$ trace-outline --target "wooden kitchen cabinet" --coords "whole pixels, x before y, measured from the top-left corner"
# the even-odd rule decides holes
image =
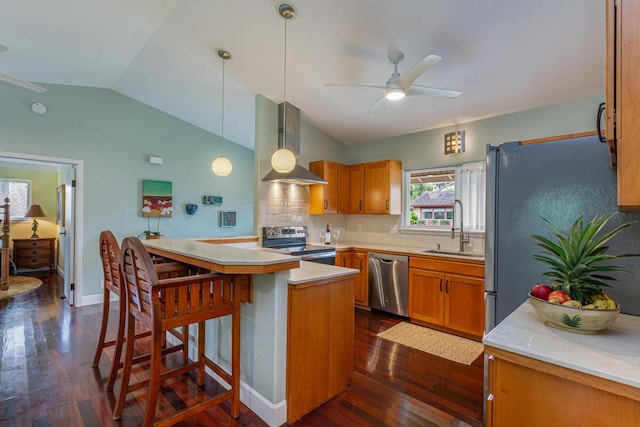
[[[364,214],[364,164],[350,165],[350,214]]]
[[[348,165],[337,163],[337,213],[342,214],[350,214],[350,171],[351,167]]]
[[[287,348],[286,379],[286,400],[287,420],[290,424],[346,389],[353,370],[354,334],[353,275],[332,279],[328,279],[288,286]]]
[[[432,258],[410,257],[409,282],[409,317],[418,323],[424,323],[475,337],[482,337],[484,330],[484,266],[482,262],[476,261],[467,262],[442,258]]]
[[[488,391],[485,416],[485,425],[489,427],[532,426],[577,426],[584,427],[617,426],[637,426],[640,419],[640,405],[638,389],[611,381],[503,350],[485,346],[488,366]]]
[[[384,214],[397,215],[401,214],[402,208],[401,204],[402,194],[401,186],[402,180],[402,167],[401,162],[394,160],[385,160],[376,162],[364,163],[364,214]]]
[[[640,73],[636,70],[640,69],[640,2],[633,0],[606,0],[606,88],[605,92],[606,108],[606,128],[605,133],[612,157],[612,165],[617,165],[617,196],[619,209],[629,211],[640,211],[640,167],[637,160],[640,156]]]
[[[309,163],[309,170],[327,182],[327,184],[310,185],[309,214],[318,214],[337,213],[338,168],[338,164],[334,162],[322,160]]]
[[[336,254],[336,260],[335,265],[350,268],[358,269],[360,272],[354,279],[354,301],[356,305],[365,306],[369,306],[368,268],[368,259],[367,252],[351,251],[338,251]]]
[[[33,269],[43,267],[48,267],[52,272],[55,268],[55,246],[56,238],[41,238],[37,239],[13,239],[14,245],[13,256],[13,260],[18,269],[23,268]]]

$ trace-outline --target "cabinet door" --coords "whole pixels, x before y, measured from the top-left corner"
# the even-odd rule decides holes
[[[640,67],[640,2],[632,0],[618,0],[616,4],[616,70],[616,109],[615,113],[617,145],[617,160],[618,204],[621,210],[630,211],[640,211],[640,167],[638,167],[638,158],[640,158],[640,145],[637,140],[640,129],[640,75],[638,71]]]
[[[364,214],[364,164],[350,165],[350,208],[349,212],[352,214]]]
[[[444,326],[453,329],[478,336],[482,336],[484,329],[484,279],[448,274],[444,276],[445,282],[445,291],[446,297]]]
[[[401,214],[401,179],[402,171],[400,162],[393,160],[386,160],[384,161],[366,163],[365,168],[364,191],[365,195],[364,200],[364,214]]]
[[[444,287],[444,274],[432,271],[419,269],[409,269],[409,318],[440,325],[444,324],[444,300],[445,296]]]
[[[359,269],[360,273],[354,281],[354,285],[355,303],[359,305],[365,306],[369,305],[368,269],[367,252],[352,252],[352,268]]]
[[[350,213],[350,166],[342,164],[337,164],[337,213],[344,214]]]
[[[310,214],[316,214],[337,213],[337,190],[338,186],[337,163],[328,161],[317,161],[309,163],[309,170],[329,183],[325,184],[310,185],[310,195],[309,210]]]
[[[352,252],[350,251],[338,251],[337,253],[336,251],[335,265],[337,266],[351,268],[352,266]]]

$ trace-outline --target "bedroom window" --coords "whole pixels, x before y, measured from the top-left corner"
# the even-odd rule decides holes
[[[8,197],[10,205],[10,216],[11,220],[22,220],[27,219],[26,214],[31,202],[31,180],[4,179],[0,179],[0,204],[4,204],[4,199]]]

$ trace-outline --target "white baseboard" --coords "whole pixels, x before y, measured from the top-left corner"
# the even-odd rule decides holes
[[[277,427],[286,423],[287,416],[286,405],[286,400],[276,403],[271,402],[243,381],[241,380],[240,398],[241,402],[245,405],[271,427]],[[210,376],[217,382],[227,389],[231,388],[224,380],[207,367],[205,367],[206,372]],[[189,346],[189,356],[191,360],[195,360],[195,346],[193,342]],[[179,344],[179,340],[168,333],[167,341],[173,345]]]

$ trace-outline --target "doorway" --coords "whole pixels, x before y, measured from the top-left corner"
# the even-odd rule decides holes
[[[64,283],[60,297],[66,299],[71,306],[79,302],[75,299],[82,294],[80,284],[77,279],[82,277],[82,253],[75,250],[81,246],[82,214],[81,210],[83,165],[83,160],[59,158],[19,153],[0,152],[0,167],[7,169],[26,170],[53,171],[57,172],[56,195],[56,207],[55,212],[48,215],[49,221],[57,228],[56,263],[56,271],[62,276]]]

